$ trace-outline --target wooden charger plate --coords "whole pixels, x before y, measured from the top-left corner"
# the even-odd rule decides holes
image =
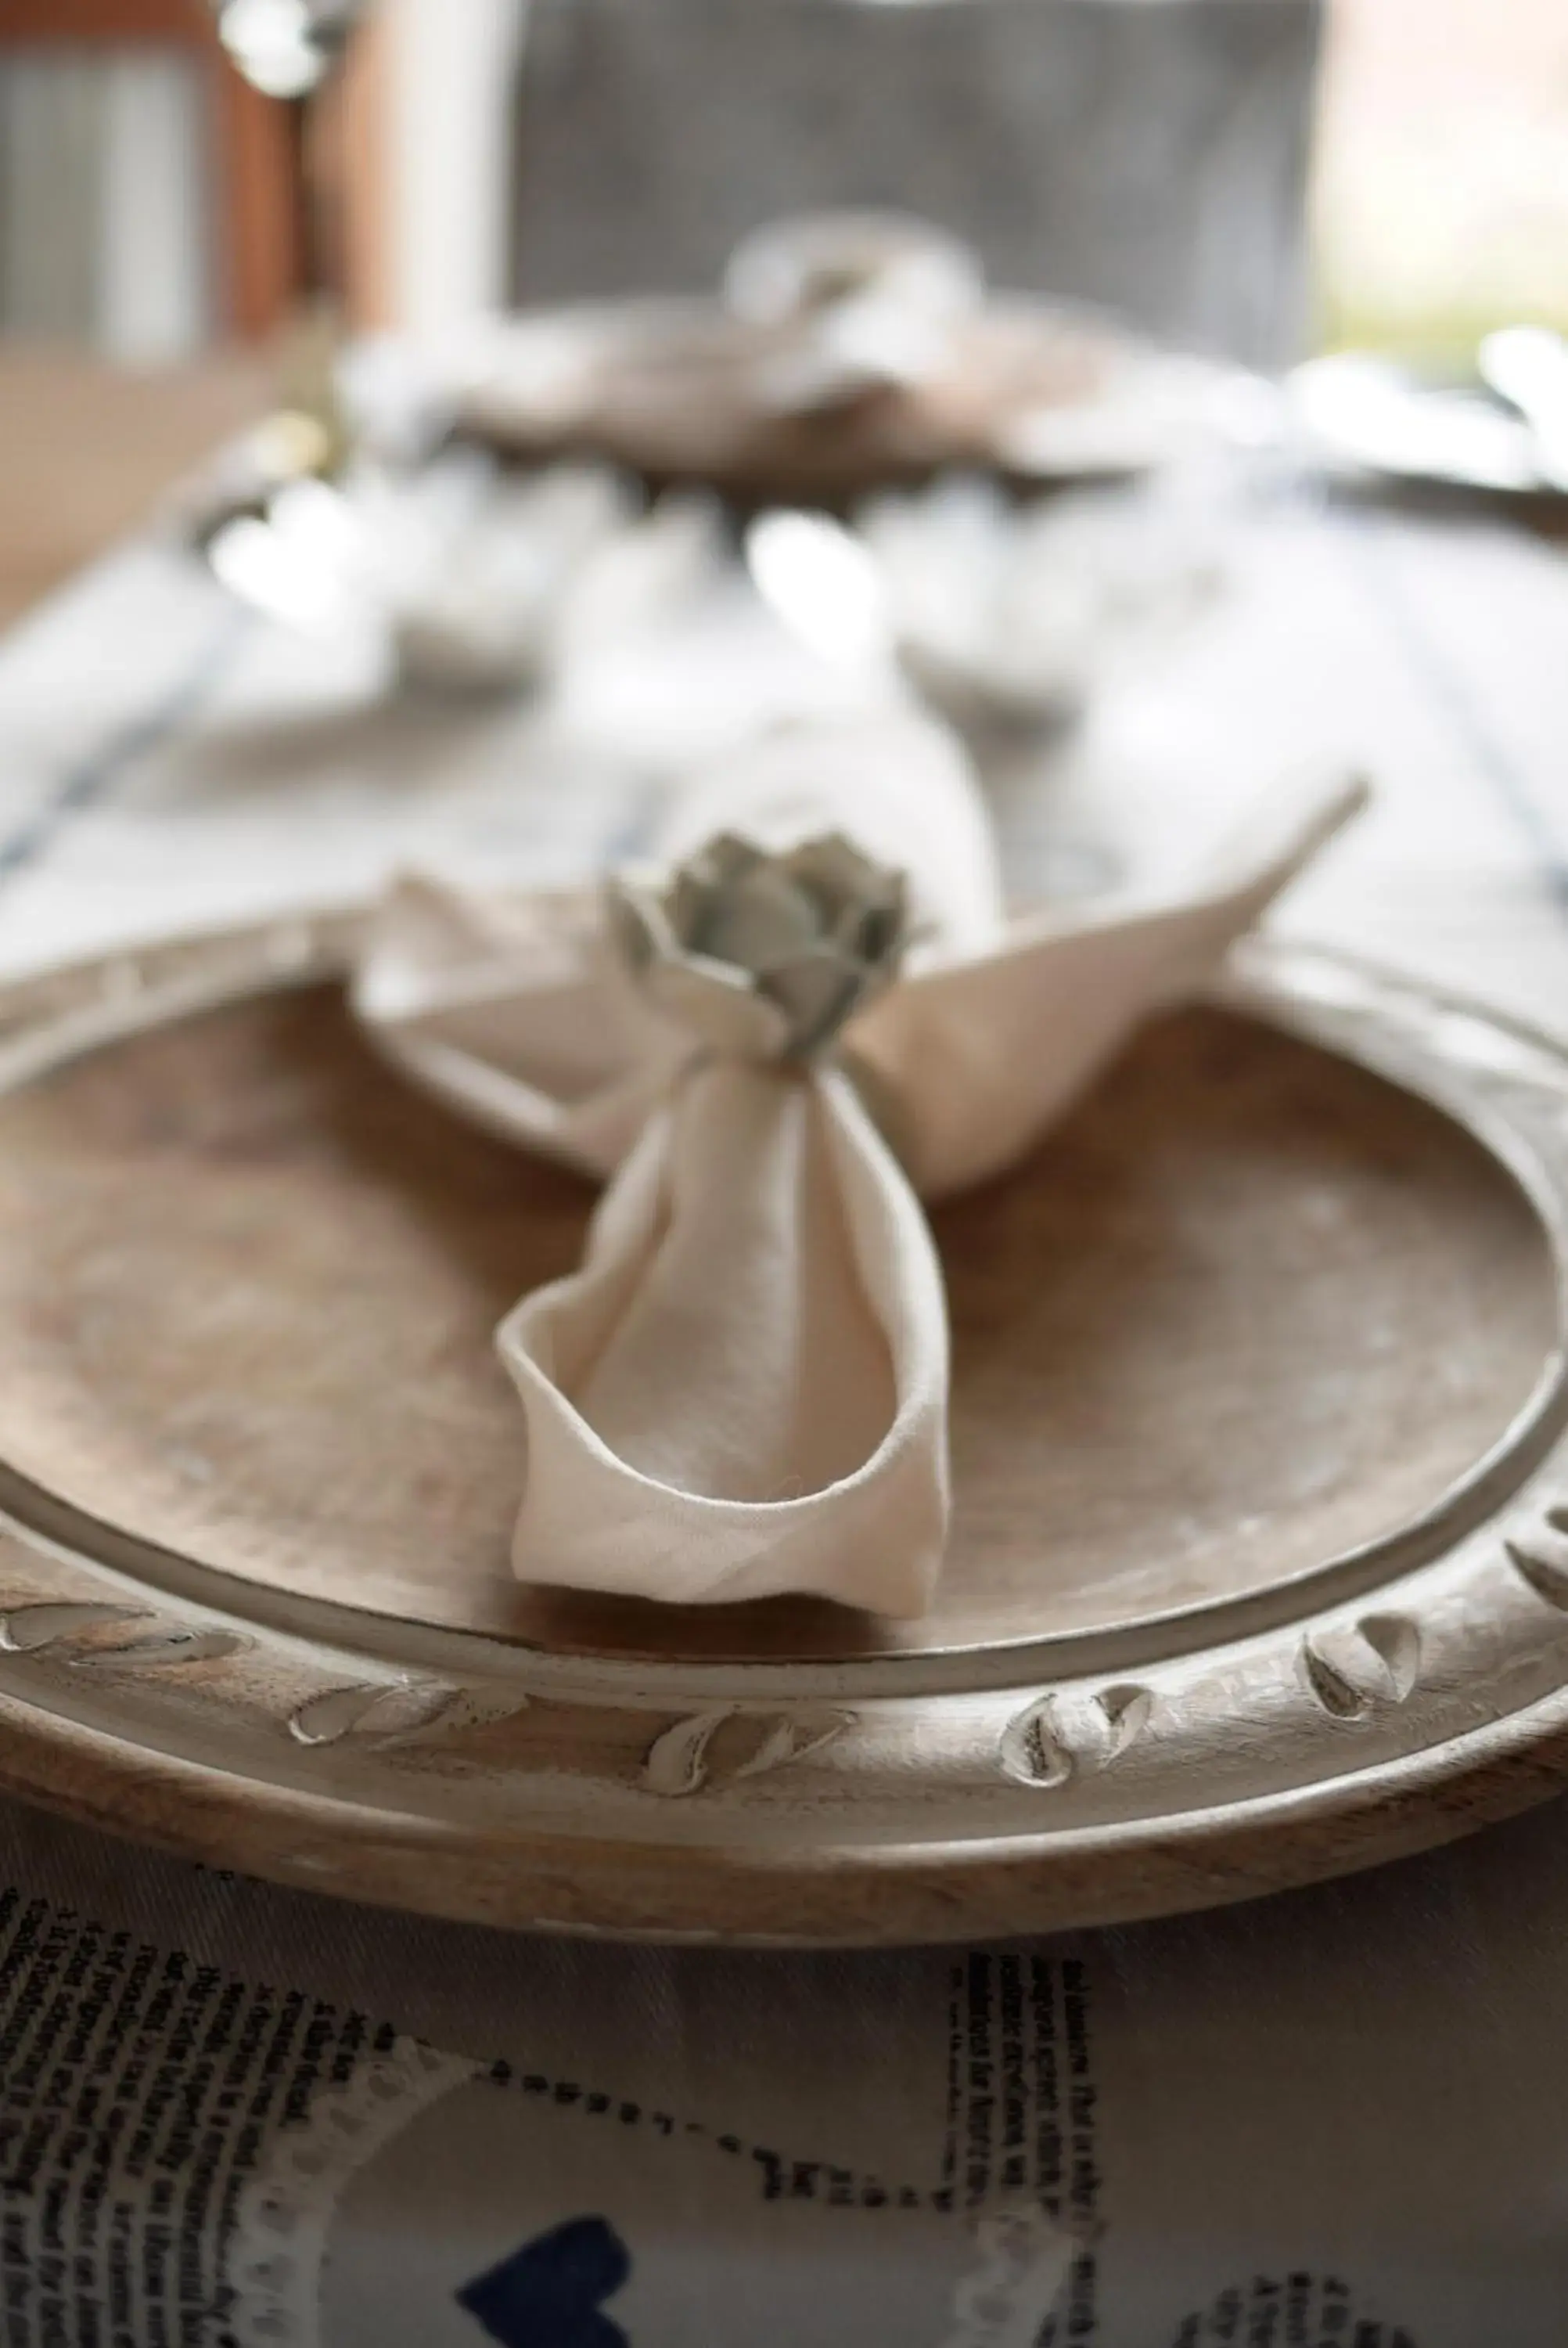
[[[951,358],[926,382],[826,410],[784,414],[759,402],[755,380],[766,344],[716,303],[692,297],[649,297],[583,304],[512,318],[482,329],[450,394],[457,432],[517,462],[590,461],[622,467],[652,490],[709,489],[741,511],[783,502],[843,507],[878,489],[916,486],[956,468],[999,473],[1020,489],[1144,472],[1266,399],[1259,386],[1231,366],[1160,347],[1103,315],[1021,295],[995,294],[957,338]]]
[[[800,1603],[692,1612],[529,1593],[507,1570],[522,1425],[489,1333],[517,1294],[575,1262],[591,1200],[583,1186],[451,1120],[378,1064],[354,1033],[333,982],[351,925],[331,921],[183,942],[11,987],[0,1005],[0,1783],[71,1815],[223,1864],[379,1902],[520,1926],[766,1941],[872,1941],[1042,1930],[1223,1901],[1405,1853],[1545,1795],[1568,1760],[1568,1526],[1562,1293],[1568,1163],[1568,1061],[1547,1043],[1406,983],[1304,948],[1253,948],[1225,1001],[1155,1025],[1031,1163],[937,1215],[956,1333],[956,1531],[938,1611],[914,1627]]]

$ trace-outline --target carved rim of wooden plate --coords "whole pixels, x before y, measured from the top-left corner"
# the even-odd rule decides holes
[[[1051,1930],[1206,1905],[1335,1874],[1428,1846],[1552,1793],[1568,1772],[1568,1052],[1460,998],[1327,951],[1257,941],[1236,958],[1222,994],[1228,1004],[1341,1054],[1440,1107],[1490,1150],[1532,1201],[1556,1274],[1556,1340],[1533,1394],[1496,1445],[1430,1509],[1383,1540],[1262,1591],[1132,1626],[982,1651],[811,1663],[629,1661],[547,1653],[271,1591],[115,1533],[9,1475],[0,1496],[0,1786],[65,1813],[210,1861],[385,1905],[528,1928],[764,1944],[907,1941]],[[358,918],[350,911],[168,942],[0,989],[0,1093],[149,1027],[264,991],[317,983],[341,968]]]

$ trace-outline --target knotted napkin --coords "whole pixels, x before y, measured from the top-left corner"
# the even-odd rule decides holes
[[[673,797],[650,871],[625,875],[606,893],[482,900],[425,879],[399,884],[375,919],[354,984],[359,1016],[398,1066],[463,1114],[608,1181],[579,1272],[524,1298],[497,1333],[527,1421],[526,1480],[513,1556],[520,1579],[687,1603],[807,1591],[888,1615],[916,1616],[930,1604],[948,1525],[948,1334],[942,1276],[920,1202],[984,1179],[1024,1154],[1147,1013],[1203,987],[1228,948],[1358,801],[1359,788],[1338,781],[1271,798],[1258,819],[1167,891],[1008,921],[985,808],[955,743],[926,719],[902,714],[847,726],[785,728]]]

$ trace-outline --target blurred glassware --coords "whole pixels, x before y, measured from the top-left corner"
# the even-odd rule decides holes
[[[1148,483],[1081,489],[1021,504],[1009,502],[995,483],[981,477],[955,478],[917,497],[891,497],[871,503],[857,520],[882,577],[900,665],[925,699],[958,726],[1026,730],[1058,726],[1076,716],[1112,667],[1154,647],[1192,617],[1216,592],[1225,572],[1225,494],[1208,468],[1199,479],[1176,469]]]
[[[1482,340],[1479,353],[1480,372],[1489,386],[1518,412],[1532,431],[1536,464],[1543,481],[1554,489],[1568,493],[1568,340],[1553,330],[1539,326],[1520,325],[1495,331]]]
[[[364,0],[210,0],[222,46],[250,85],[268,97],[287,100],[306,98],[320,88],[346,46],[357,17],[363,13]]]
[[[361,517],[341,488],[321,478],[305,457],[293,467],[290,417],[281,415],[263,425],[240,452],[231,494],[220,504],[204,482],[195,529],[196,541],[214,575],[231,594],[272,620],[309,633],[331,633],[343,626],[361,607],[367,581],[370,556]],[[282,443],[264,499],[254,495],[252,460],[259,442],[264,451],[274,434]]]
[[[1568,490],[1568,409],[1563,384],[1568,363],[1560,370],[1532,329],[1508,329],[1481,345],[1481,376],[1468,379],[1433,377],[1369,355],[1344,354],[1308,362],[1291,376],[1287,389],[1304,454],[1332,476],[1355,480],[1443,488],[1504,497],[1553,495]],[[1520,333],[1530,338],[1523,347],[1513,338]]]
[[[797,639],[825,658],[897,678],[961,730],[1027,732],[1056,726],[1074,717],[1112,665],[1153,645],[1201,608],[1224,578],[1225,506],[1210,480],[1079,490],[1020,505],[986,476],[954,476],[917,494],[886,494],[860,507],[850,528],[824,514],[781,510],[756,517],[744,534],[745,564],[762,599]]]
[[[857,531],[824,512],[774,509],[752,518],[742,537],[744,568],[764,604],[798,643],[825,662],[873,680],[880,676],[890,685],[896,682],[897,649],[886,585],[876,559]]]
[[[692,499],[667,499],[645,513],[627,483],[602,466],[563,466],[519,473],[480,449],[453,446],[418,467],[390,468],[361,455],[334,483],[308,475],[278,487],[265,518],[236,513],[207,549],[214,574],[239,598],[282,625],[315,636],[368,635],[385,644],[389,683],[398,689],[478,696],[545,689],[566,667],[660,623],[712,584],[723,560],[722,533],[713,510]]]
[[[453,451],[404,482],[378,476],[366,501],[367,535],[376,552],[374,592],[385,610],[395,677],[404,687],[446,693],[498,693],[541,686],[559,663],[577,591],[592,564],[633,525],[633,510],[626,489],[604,468],[565,467],[529,476],[505,476],[478,451]]]
[[[338,381],[343,313],[342,237],[335,188],[323,154],[330,127],[325,105],[366,0],[209,0],[222,46],[245,80],[281,108],[287,132],[291,211],[299,280],[296,310],[283,339],[277,408],[194,489],[186,520],[192,543],[232,592],[274,613],[322,605],[338,593],[352,565],[347,550],[354,518],[330,486],[346,461],[352,441]],[[312,560],[326,563],[319,583],[306,576]]]
[[[1123,479],[1178,462],[1190,451],[1221,444],[1240,454],[1277,447],[1285,426],[1278,388],[1263,377],[1196,356],[1150,348],[1135,355],[1130,351],[1097,396],[1074,403],[1045,403],[1021,411],[999,430],[997,454],[1004,473],[1040,485],[1092,479]]]

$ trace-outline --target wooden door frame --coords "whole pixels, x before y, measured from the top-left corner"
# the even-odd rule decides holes
[[[196,53],[208,91],[208,137],[220,221],[217,241],[221,324],[227,334],[244,340],[265,337],[287,317],[300,284],[301,259],[290,187],[289,139],[282,108],[245,84],[224,53],[203,0],[0,0],[0,49],[150,46]],[[385,323],[387,313],[385,80],[387,46],[384,23],[374,19],[359,33],[341,88],[336,126],[341,161],[350,322],[364,327]]]

